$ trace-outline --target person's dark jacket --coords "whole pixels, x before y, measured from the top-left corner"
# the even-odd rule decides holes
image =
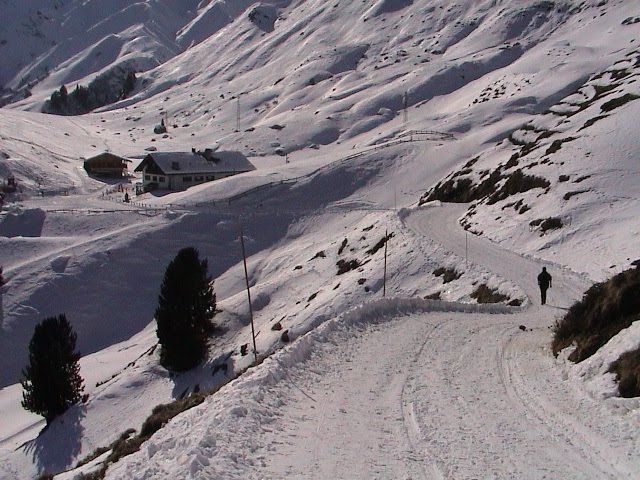
[[[544,270],[537,277],[540,288],[546,289],[550,287],[551,287],[552,282],[552,278],[550,274],[545,270]]]

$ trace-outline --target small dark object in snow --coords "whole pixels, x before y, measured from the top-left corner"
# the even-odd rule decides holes
[[[289,343],[290,342],[290,338],[288,332],[288,330],[285,330],[281,335],[281,341],[285,343]]]
[[[345,247],[347,246],[348,240],[345,238],[342,243],[338,251],[338,255],[341,255]]]
[[[519,329],[523,331],[527,331],[527,327],[523,325],[521,325],[520,324]]]
[[[319,258],[326,258],[326,255],[324,251],[320,251],[315,254],[315,256],[310,260],[313,260]]]
[[[248,344],[243,344],[240,348],[240,352],[242,356],[243,356],[247,355],[248,351]]]
[[[282,327],[281,322],[276,322],[271,328],[272,330],[277,331],[278,331],[282,330]]]

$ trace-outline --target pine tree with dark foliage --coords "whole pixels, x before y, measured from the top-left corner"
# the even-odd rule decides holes
[[[57,317],[51,317],[44,320],[36,326],[29,347],[29,364],[23,371],[24,378],[21,382],[24,391],[22,405],[25,409],[42,416],[46,419],[47,425],[56,417],[64,412],[81,399],[84,388],[83,381],[80,375],[79,353],[75,351],[77,335],[73,330],[65,315],[61,314]]]
[[[208,263],[206,259],[200,261],[198,251],[192,246],[181,250],[170,263],[165,272],[155,316],[157,324],[157,334],[161,347],[160,356],[162,365],[171,370],[184,371],[194,368],[206,357],[208,336],[213,328],[212,319],[215,313],[216,301],[211,279],[208,275]]]

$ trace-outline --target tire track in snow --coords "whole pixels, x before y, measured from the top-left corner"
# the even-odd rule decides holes
[[[423,465],[425,462],[420,457],[420,451],[428,455],[424,443],[424,438],[425,434],[421,430],[412,393],[413,395],[418,389],[415,383],[416,374],[414,366],[409,373],[401,391],[401,402],[403,410],[403,419],[408,439],[411,446],[411,454],[406,460],[416,463],[420,470],[420,478],[426,479],[431,478],[442,480],[445,478],[435,462],[435,458],[429,458],[428,465]],[[417,364],[428,342],[438,331],[441,324],[436,324],[426,337],[420,348],[413,359],[413,365]]]
[[[290,407],[295,416],[303,420],[295,429],[295,439],[314,438],[313,451],[305,453],[313,460],[308,464],[304,457],[306,441],[289,441],[285,447],[289,464],[279,467],[280,473],[273,464],[269,468],[276,479],[282,473],[299,478],[347,478],[358,479],[381,478],[411,478],[416,480],[429,477],[421,474],[421,461],[412,451],[406,432],[400,399],[411,357],[406,355],[406,349],[411,350],[416,339],[412,332],[402,332],[402,321],[396,318],[381,325],[350,326],[332,333],[327,344],[315,347],[318,351],[312,355],[312,364],[296,370],[297,381],[318,400],[318,408],[309,410],[307,405],[296,408],[298,401],[292,399]],[[308,374],[309,367],[322,371],[323,375]],[[372,339],[380,348],[370,349]],[[309,427],[314,432],[306,432]],[[294,394],[301,401],[300,395]]]
[[[550,348],[546,350],[543,357],[531,355],[535,347],[523,345],[524,339],[512,337],[502,345],[499,358],[500,374],[507,389],[507,393],[513,400],[526,406],[533,419],[541,424],[552,436],[565,442],[570,448],[566,449],[566,456],[577,455],[577,461],[592,469],[591,478],[607,478],[612,479],[633,478],[636,472],[622,463],[616,463],[611,460],[619,456],[599,434],[594,434],[586,424],[589,420],[580,416],[581,411],[593,411],[599,407],[588,396],[579,397],[571,396],[572,402],[567,402],[567,397],[554,398],[547,396],[551,393],[554,397],[560,393],[574,393],[566,390],[563,380],[554,369]],[[545,395],[535,395],[535,387],[541,383],[545,385]],[[579,404],[579,410],[566,411],[566,406]],[[531,383],[532,370],[538,372],[535,384]]]

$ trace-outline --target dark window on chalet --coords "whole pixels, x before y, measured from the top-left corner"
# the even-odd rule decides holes
[[[185,176],[182,178],[183,182],[192,182],[192,177],[190,176]]]
[[[195,179],[195,181],[204,181],[204,177],[202,176],[196,176]]]
[[[165,182],[165,177],[161,176],[159,177],[158,178],[159,182]]]
[[[210,181],[215,180],[215,176],[208,176],[206,177],[207,181]]]
[[[158,179],[158,178],[155,174],[152,179],[155,183]]]
[[[151,176],[149,175],[145,175],[145,180],[149,181],[151,180]]]

